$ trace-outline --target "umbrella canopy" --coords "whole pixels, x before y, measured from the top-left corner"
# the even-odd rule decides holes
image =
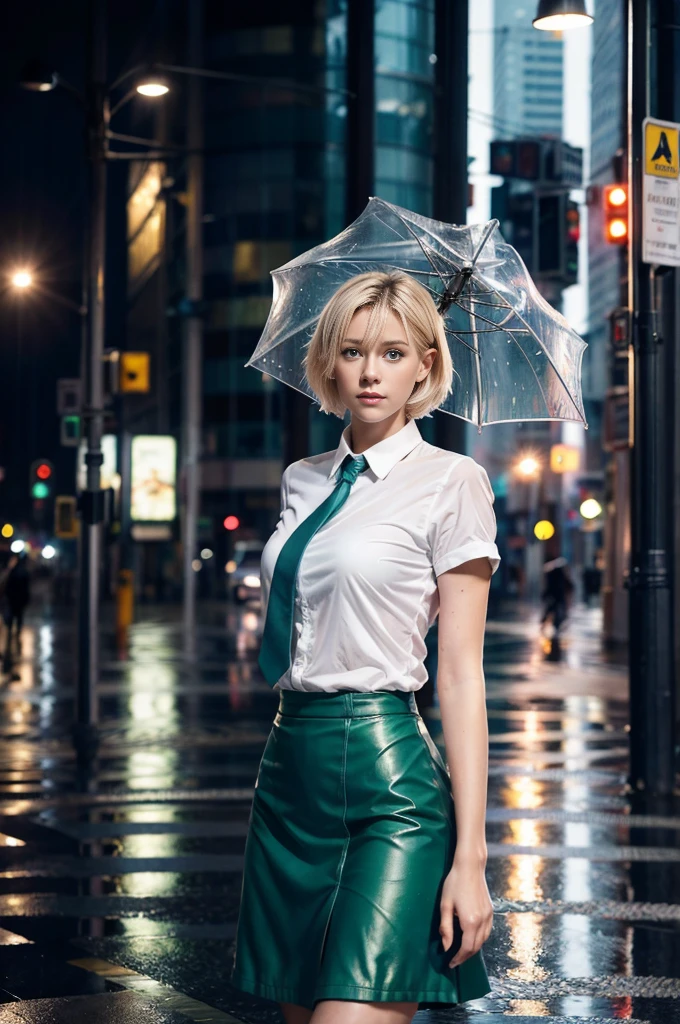
[[[427,218],[378,198],[372,198],[360,216],[336,237],[311,249],[272,272],[274,287],[273,303],[262,335],[247,365],[253,367],[314,398],[301,364],[324,306],[346,280],[364,272],[401,270],[415,277],[431,292],[443,318],[454,367],[453,390],[438,409],[482,427],[490,423],[529,420],[568,420],[586,423],[581,392],[581,366],[586,343],[539,293],[518,253],[503,239],[496,220],[481,225],[457,226]]]

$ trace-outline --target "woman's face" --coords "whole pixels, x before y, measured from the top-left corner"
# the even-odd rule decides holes
[[[357,311],[351,320],[345,339],[340,345],[333,372],[340,400],[350,412],[351,416],[365,422],[379,422],[399,412],[409,400],[416,382],[423,380],[429,372],[437,353],[436,348],[429,348],[421,358],[406,335],[401,319],[390,309],[382,333],[370,351],[362,340],[366,332],[371,309],[364,308]],[[382,397],[374,402],[362,400],[361,395],[365,392],[374,392]]]

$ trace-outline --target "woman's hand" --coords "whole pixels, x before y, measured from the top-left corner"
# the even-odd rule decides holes
[[[453,865],[445,880],[440,903],[441,922],[440,931],[444,951],[451,948],[454,936],[453,917],[457,916],[462,933],[462,940],[460,948],[449,963],[449,967],[457,967],[479,950],[491,932],[493,920],[493,909],[485,877],[483,862],[458,862],[454,856]]]

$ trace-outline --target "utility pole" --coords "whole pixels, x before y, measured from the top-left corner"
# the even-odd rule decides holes
[[[187,293],[190,309],[186,324],[184,354],[183,474],[184,491],[183,540],[183,569],[184,591],[183,617],[184,651],[186,657],[193,658],[196,654],[196,574],[192,565],[195,555],[200,497],[200,465],[202,394],[203,334],[201,305],[203,294],[203,148],[203,87],[200,75],[191,75],[188,87],[188,196],[186,242],[187,270]],[[193,68],[201,68],[203,59],[203,0],[188,0],[189,61]]]
[[[106,82],[107,37],[106,30],[106,0],[90,0],[90,68],[87,99],[89,168],[89,229],[87,239],[88,292],[88,330],[83,361],[84,379],[82,419],[86,441],[86,487],[82,493],[78,625],[78,670],[76,719],[73,735],[78,758],[88,762],[95,755],[98,744],[98,722],[97,687],[99,659],[99,587],[104,505],[100,474],[103,458],[101,448],[104,411],[103,363],[104,347],[105,229],[109,105]]]
[[[435,0],[435,81],[433,217],[444,222],[465,225],[467,215],[468,183],[467,146],[468,70],[468,43],[469,19],[467,3],[456,4],[446,0]],[[436,445],[445,449],[465,454],[466,444],[466,424],[462,419],[439,411],[434,417]]]
[[[671,367],[672,329],[667,333],[669,311],[663,309],[663,280],[672,270],[642,263],[643,174],[644,170],[643,121],[646,116],[658,116],[661,108],[668,113],[668,98],[674,87],[674,66],[660,67],[657,59],[664,31],[673,34],[673,24],[661,24],[676,6],[660,0],[628,0],[628,122],[629,230],[628,299],[632,325],[632,343],[629,362],[631,433],[631,554],[629,582],[629,618],[631,783],[634,790],[658,797],[670,796],[674,783],[674,674],[671,584],[669,551],[672,465],[672,428],[666,384]]]

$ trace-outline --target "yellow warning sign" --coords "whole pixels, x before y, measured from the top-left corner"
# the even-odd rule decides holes
[[[645,173],[659,178],[679,178],[679,155],[678,151],[679,133],[677,125],[659,123],[648,119],[645,123],[644,147],[645,151]]]

